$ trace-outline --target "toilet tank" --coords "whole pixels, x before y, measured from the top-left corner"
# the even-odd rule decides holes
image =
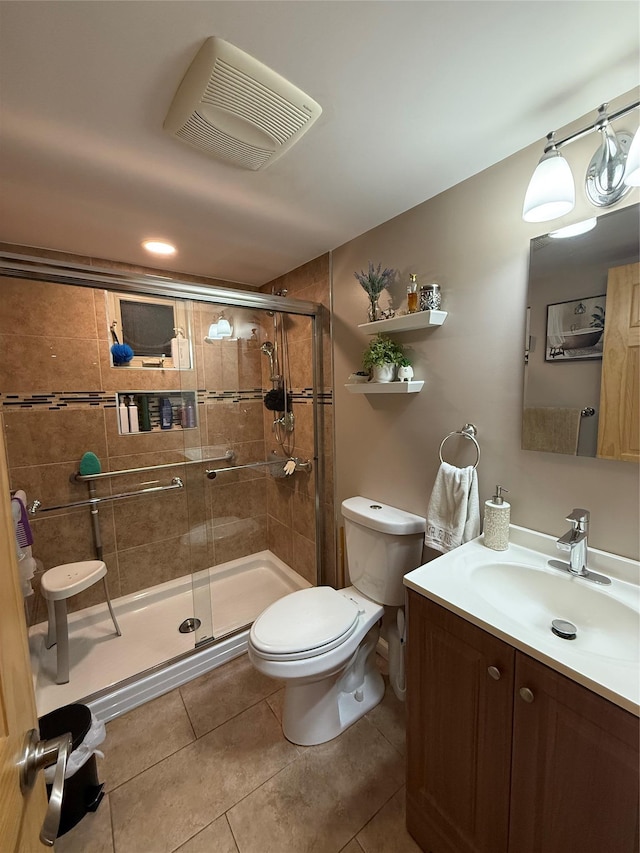
[[[344,521],[347,562],[351,584],[366,596],[379,604],[400,606],[404,604],[403,575],[421,565],[425,526],[425,518],[361,496],[345,499],[342,504],[342,514]]]

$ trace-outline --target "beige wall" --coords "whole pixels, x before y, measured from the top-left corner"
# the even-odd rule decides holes
[[[335,250],[333,254],[333,281],[336,453],[336,508],[348,495],[361,494],[424,515],[438,466],[438,448],[443,436],[471,421],[477,426],[482,455],[479,472],[481,502],[489,498],[496,482],[508,487],[514,523],[559,536],[566,528],[565,516],[576,505],[592,510],[591,546],[628,556],[638,557],[638,467],[632,464],[520,450],[524,332],[530,238],[594,214],[585,198],[581,179],[600,138],[593,133],[564,150],[576,179],[577,206],[570,216],[552,223],[528,224],[521,220],[523,194],[544,146],[538,143]],[[366,321],[367,299],[352,272],[365,268],[369,259],[399,269],[401,282],[393,293],[395,308],[401,307],[409,274],[418,273],[418,282],[439,281],[448,318],[442,327],[403,333],[397,338],[410,347],[416,378],[426,380],[423,390],[417,395],[350,395],[343,386],[348,374],[359,368],[361,355],[370,337],[356,326]],[[447,461],[467,465],[475,458],[469,445],[457,455],[453,438],[447,445]],[[615,125],[633,131],[638,122],[635,113]],[[612,102],[612,110],[638,97],[635,91]],[[639,201],[640,193],[636,189],[619,206]],[[578,119],[570,132],[594,117]]]

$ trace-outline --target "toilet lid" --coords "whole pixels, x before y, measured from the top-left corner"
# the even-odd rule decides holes
[[[281,656],[281,655],[306,657],[328,651],[343,642],[356,628],[360,611],[356,603],[330,587],[317,587],[302,590],[289,594],[270,605],[254,622],[251,631],[251,642],[258,651],[268,655]]]

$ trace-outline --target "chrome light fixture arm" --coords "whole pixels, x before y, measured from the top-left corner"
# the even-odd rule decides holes
[[[547,221],[570,212],[575,203],[570,172],[560,153],[561,148],[597,130],[602,136],[601,144],[591,160],[585,178],[585,191],[591,203],[599,207],[607,207],[616,203],[628,193],[637,180],[638,164],[627,166],[627,159],[630,149],[636,152],[631,157],[635,164],[637,153],[636,148],[640,148],[639,130],[633,140],[631,135],[623,131],[615,131],[610,123],[627,115],[640,106],[640,99],[610,114],[606,102],[598,108],[598,117],[593,123],[560,139],[555,139],[555,131],[547,135],[543,156],[529,184],[523,209],[523,220],[528,221]],[[544,165],[549,158],[560,158],[554,164]]]

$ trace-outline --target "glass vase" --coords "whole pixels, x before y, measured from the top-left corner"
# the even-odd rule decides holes
[[[380,310],[378,304],[378,296],[369,295],[368,320],[370,322],[374,322],[378,320],[380,316]]]

